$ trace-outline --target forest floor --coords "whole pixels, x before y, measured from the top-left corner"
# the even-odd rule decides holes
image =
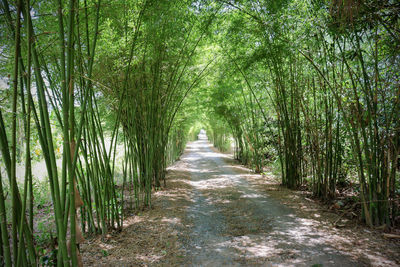
[[[166,188],[153,194],[153,207],[125,220],[123,232],[109,234],[105,239],[97,237],[88,240],[80,246],[85,266],[400,266],[400,244],[398,240],[387,240],[382,237],[382,232],[352,223],[346,224],[340,228],[333,227],[339,216],[325,208],[315,201],[304,196],[301,192],[283,189],[272,175],[257,175],[234,161],[230,155],[219,153],[205,139],[189,143],[181,159],[168,169]]]

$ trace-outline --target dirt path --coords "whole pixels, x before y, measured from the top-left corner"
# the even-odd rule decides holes
[[[341,253],[334,248],[325,244],[326,237],[301,218],[297,218],[292,210],[261,193],[247,182],[244,177],[224,161],[222,155],[213,151],[206,140],[199,140],[188,147],[189,152],[181,159],[187,162],[191,173],[191,184],[193,188],[193,198],[194,203],[188,210],[188,217],[193,219],[194,226],[185,248],[192,265],[231,265],[266,264],[288,266],[288,264],[310,266],[317,264],[343,266],[355,266],[360,265],[348,256]]]
[[[218,152],[204,139],[189,144],[180,161],[168,170],[168,189],[154,193],[154,209],[135,216],[127,220],[125,228],[122,233],[117,233],[108,240],[102,241],[98,238],[83,246],[85,265],[122,266],[152,265],[173,266],[371,266],[399,266],[395,259],[398,248],[397,244],[388,244],[387,248],[379,240],[373,239],[369,240],[369,236],[355,234],[351,237],[345,232],[330,231],[332,227],[321,227],[325,224],[313,219],[308,216],[299,215],[298,211],[283,204],[252,182],[253,175],[230,160],[228,156]],[[386,251],[389,255],[383,255],[382,250]]]

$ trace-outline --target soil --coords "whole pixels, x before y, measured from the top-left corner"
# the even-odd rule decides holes
[[[381,232],[352,223],[342,222],[340,216],[328,210],[315,201],[306,197],[302,193],[281,188],[276,178],[271,175],[257,175],[234,161],[230,155],[218,153],[205,138],[188,144],[180,160],[168,169],[167,178],[167,187],[153,194],[153,208],[131,216],[125,220],[123,232],[109,234],[105,239],[98,237],[89,239],[80,246],[85,266],[400,266],[400,244],[398,240],[383,239]],[[341,221],[341,228],[335,228],[337,221]]]

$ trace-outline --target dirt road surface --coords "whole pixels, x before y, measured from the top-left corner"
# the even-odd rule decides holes
[[[324,266],[359,266],[358,262],[337,250],[333,247],[325,244],[325,240],[330,237],[319,232],[306,220],[296,217],[293,211],[252,187],[242,175],[224,161],[222,155],[212,150],[207,140],[203,139],[191,144],[182,160],[187,162],[191,178],[193,205],[188,208],[187,216],[192,219],[194,225],[188,241],[184,246],[191,265],[196,266],[221,266],[262,265],[285,266],[291,265],[302,266],[309,266],[320,264]]]
[[[166,266],[369,266],[399,266],[395,255],[398,250],[397,244],[389,244],[385,248],[379,240],[372,239],[373,233],[358,235],[350,230],[344,231],[337,230],[308,216],[299,215],[299,211],[285,205],[249,181],[253,175],[233,162],[227,155],[217,152],[203,136],[200,140],[189,143],[180,161],[169,169],[167,189],[154,193],[154,208],[127,219],[124,231],[112,235],[109,240],[92,239],[82,247],[86,265],[122,266],[151,266],[155,265]],[[388,255],[381,253],[383,249]]]

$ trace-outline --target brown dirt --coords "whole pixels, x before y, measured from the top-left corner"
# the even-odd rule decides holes
[[[184,221],[186,208],[190,202],[189,196],[190,188],[184,181],[190,178],[188,174],[174,169],[178,166],[182,165],[182,162],[178,162],[167,172],[168,186],[161,191],[154,192],[152,198],[152,208],[143,211],[131,216],[124,221],[124,226],[122,232],[116,232],[109,235],[104,240],[100,236],[87,240],[81,247],[82,255],[85,266],[134,266],[165,265],[180,266],[184,259],[180,251],[180,245],[178,241],[178,230],[187,226]]]

